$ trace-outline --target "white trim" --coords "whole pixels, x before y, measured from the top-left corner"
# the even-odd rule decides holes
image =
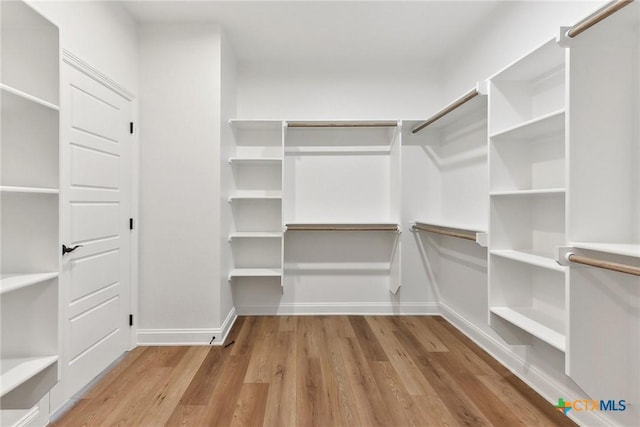
[[[15,427],[28,427],[32,421],[33,421],[38,418],[40,414],[39,405],[38,403],[37,405],[32,408],[21,418],[12,426]]]
[[[568,400],[584,399],[584,396],[578,396],[564,385],[550,378],[547,374],[532,366],[513,352],[505,345],[479,328],[447,305],[441,302],[440,305],[442,317],[484,350],[536,392],[548,401],[554,403],[560,396]],[[568,417],[580,425],[591,425],[606,426],[613,424],[597,411],[584,411],[580,412],[570,411]]]
[[[440,314],[438,303],[433,302],[417,303],[352,303],[284,303],[277,305],[253,305],[237,306],[238,315],[436,315]]]
[[[62,60],[93,79],[117,93],[128,101],[133,101],[136,97],[134,94],[122,86],[94,67],[85,62],[67,49],[62,49]]]
[[[237,318],[236,309],[232,308],[220,328],[186,328],[164,329],[138,329],[137,334],[139,346],[157,346],[188,345],[192,346],[201,345],[209,345],[218,346],[222,345]],[[215,336],[213,342],[210,340]]]

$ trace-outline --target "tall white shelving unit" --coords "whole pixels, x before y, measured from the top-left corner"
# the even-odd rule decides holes
[[[567,374],[592,397],[607,396],[623,396],[629,404],[626,411],[616,414],[615,420],[622,425],[635,425],[640,417],[640,410],[635,404],[640,398],[640,277],[624,273],[567,262],[566,255],[571,254],[640,268],[640,4],[634,2],[574,38],[565,36],[561,44],[566,46],[570,65],[568,95],[568,245],[559,251],[558,261],[570,268],[568,296],[570,330],[567,339]]]
[[[233,129],[234,141],[228,161],[232,172],[232,187],[229,194],[229,202],[232,206],[232,228],[229,232],[229,240],[233,261],[233,268],[229,273],[229,280],[241,278],[252,280],[276,279],[282,284],[283,235],[282,230],[282,173],[283,151],[283,125],[281,121],[232,120],[231,125]]]
[[[566,350],[566,336],[568,325],[566,289],[566,269],[555,262],[555,248],[566,244],[566,146],[565,142],[567,53],[554,40],[550,40],[489,79],[489,183],[490,196],[489,293],[490,325],[509,342],[516,344],[526,343],[533,337],[562,352]]]
[[[302,239],[313,246],[313,257],[288,263],[287,271],[296,274],[303,270],[332,271],[343,269],[362,272],[383,271],[389,275],[389,288],[394,294],[400,286],[400,193],[401,137],[399,123],[394,121],[330,122],[310,122],[287,122],[284,149],[284,227],[291,252],[300,255],[305,252],[298,242]]]
[[[59,340],[58,333],[59,288],[58,281],[60,260],[59,221],[59,29],[21,1],[1,2],[1,137],[2,172],[0,185],[1,203],[1,271],[0,286],[1,314],[0,377],[1,409],[6,410],[27,409],[33,407],[58,381]]]

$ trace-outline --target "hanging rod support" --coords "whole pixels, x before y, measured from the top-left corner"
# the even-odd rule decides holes
[[[596,13],[575,25],[567,32],[568,37],[573,38],[585,31],[624,7],[632,3],[634,0],[618,0],[611,2],[606,5]]]
[[[624,264],[601,260],[574,254],[575,253],[568,252],[565,257],[567,261],[584,265],[595,267],[612,271],[624,273],[633,275],[640,276],[640,267],[637,267]]]
[[[481,93],[479,91],[476,87],[453,102],[411,131],[414,135],[426,127],[440,119],[448,114],[471,100]]]

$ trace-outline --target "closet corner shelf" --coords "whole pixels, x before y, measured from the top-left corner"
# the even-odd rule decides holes
[[[639,258],[640,256],[640,243],[606,243],[584,242],[570,242],[569,245],[577,249],[589,250],[602,252],[617,255]]]
[[[550,325],[558,326],[559,321],[539,310],[529,307],[491,307],[490,312],[507,321],[546,343],[559,350],[565,353],[566,343],[565,335],[559,332]]]
[[[291,121],[286,123],[287,127],[292,128],[351,128],[374,127],[398,127],[398,121]]]
[[[44,356],[40,357],[20,358],[10,358],[0,360],[1,367],[2,371],[0,377],[0,395],[3,396],[16,388],[58,361],[58,356]]]
[[[566,192],[565,188],[548,188],[544,189],[536,189],[520,190],[498,191],[492,191],[489,196],[496,197],[521,196],[538,195],[562,195]]]
[[[395,223],[288,223],[284,225],[286,231],[388,231],[399,232],[400,229],[399,224]]]
[[[544,136],[564,131],[565,123],[565,110],[561,109],[556,111],[546,114],[524,122],[496,132],[490,135],[491,141],[516,140],[526,140],[535,139]]]
[[[487,235],[487,231],[479,230],[474,228],[457,226],[457,225],[439,223],[435,222],[428,222],[416,221],[412,228],[412,230],[424,231],[473,241],[486,248]]]
[[[58,277],[58,272],[53,272],[51,273],[27,274],[2,274],[0,277],[0,294],[3,294],[33,285],[41,283]]]
[[[285,154],[293,155],[314,154],[350,153],[357,154],[387,154],[391,152],[391,147],[388,145],[365,145],[357,146],[328,145],[324,146],[289,146],[284,149]]]
[[[282,127],[282,121],[278,120],[246,119],[248,120],[240,119],[232,119],[228,121],[232,127],[232,128],[240,130],[280,130]]]
[[[278,157],[229,157],[229,163],[233,165],[236,164],[277,164],[282,162],[282,158]]]
[[[232,232],[229,236],[229,241],[239,238],[282,238],[282,232]]]
[[[277,200],[283,198],[280,192],[254,191],[238,191],[229,195],[229,202],[236,200],[251,200],[249,199],[262,200],[264,199],[269,200]]]
[[[517,250],[491,250],[489,254],[496,256],[531,265],[563,273],[566,271],[566,267],[559,265],[555,259],[534,253],[529,251]]]
[[[278,268],[236,268],[229,273],[228,280],[231,280],[232,278],[245,277],[282,277],[282,269]]]
[[[58,194],[60,190],[53,188],[27,187],[15,186],[0,186],[0,192],[15,193],[21,193],[44,194]]]
[[[6,92],[23,99],[40,105],[47,108],[57,111],[59,111],[59,106],[27,93],[19,90],[10,86],[0,83],[0,89],[5,92]],[[3,100],[3,105],[5,104]]]

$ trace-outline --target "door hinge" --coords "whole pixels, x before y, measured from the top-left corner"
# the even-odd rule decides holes
[[[133,314],[130,314],[129,317],[129,326],[133,326]]]
[[[134,123],[132,122],[130,122],[130,134],[133,134],[134,132]]]
[[[132,230],[134,229],[134,220],[133,218],[129,218],[129,229]]]

